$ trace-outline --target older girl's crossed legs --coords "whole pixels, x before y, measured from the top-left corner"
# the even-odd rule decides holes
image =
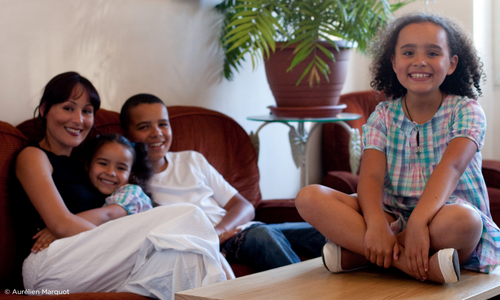
[[[296,205],[302,217],[317,229],[329,240],[341,247],[341,270],[350,270],[367,265],[371,262],[365,257],[364,239],[367,228],[357,198],[320,185],[311,185],[301,190],[296,198]],[[462,204],[450,204],[442,207],[429,224],[430,250],[428,271],[426,272],[414,262],[410,262],[407,258],[405,246],[406,229],[396,235],[400,251],[398,259],[392,259],[391,265],[420,280],[428,279],[437,282],[445,282],[439,265],[437,251],[446,248],[453,248],[457,250],[459,260],[461,264],[468,262],[473,254],[481,235],[482,229],[482,222],[478,213],[468,205]],[[394,216],[386,213],[387,227],[395,220]],[[378,266],[384,266],[382,261],[374,261]]]

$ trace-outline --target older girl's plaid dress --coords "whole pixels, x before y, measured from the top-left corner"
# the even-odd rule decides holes
[[[455,137],[467,137],[477,144],[478,150],[458,182],[457,186],[447,203],[465,203],[473,207],[481,216],[483,224],[483,232],[473,257],[468,263],[462,266],[467,269],[489,273],[500,263],[500,230],[491,218],[488,195],[481,169],[482,159],[480,151],[483,145],[486,127],[486,122],[483,110],[477,101],[459,96],[448,95],[443,101],[441,106],[432,119],[424,124],[418,124],[409,120],[404,114],[401,98],[380,103],[363,127],[363,149],[376,149],[386,154],[387,164],[384,186],[383,204],[386,211],[396,216],[397,220],[390,226],[396,234],[404,229],[411,213],[417,204],[421,195],[432,172],[441,159],[449,142]],[[417,145],[417,132],[419,140]]]

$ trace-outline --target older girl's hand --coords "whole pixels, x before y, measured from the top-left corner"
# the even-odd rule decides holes
[[[392,232],[388,226],[382,226],[374,226],[368,227],[366,232],[364,240],[365,254],[366,259],[377,265],[381,267],[388,268],[392,265],[393,259],[398,260],[400,251],[396,236]]]
[[[51,243],[57,239],[46,227],[38,232],[33,237],[33,239],[37,239],[33,246],[31,250],[34,254],[47,248],[48,248]]]
[[[407,259],[408,266],[414,277],[420,280],[427,280],[427,273],[429,269],[429,260],[430,238],[429,228],[427,224],[419,224],[409,221],[407,226],[405,240],[405,255]]]

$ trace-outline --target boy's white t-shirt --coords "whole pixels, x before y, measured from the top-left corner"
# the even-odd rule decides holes
[[[153,201],[159,205],[168,205],[180,203],[190,203],[199,207],[204,211],[211,223],[215,226],[220,222],[227,212],[223,207],[239,192],[229,184],[216,169],[211,166],[203,155],[195,151],[183,151],[181,152],[167,152],[166,157],[168,164],[167,169],[160,173],[155,174],[151,180],[150,185],[150,190],[153,197]]]

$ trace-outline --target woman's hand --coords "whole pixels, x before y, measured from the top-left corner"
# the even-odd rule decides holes
[[[368,227],[364,237],[365,257],[371,262],[385,268],[389,268],[392,264],[392,260],[398,260],[400,251],[396,236],[392,232],[386,224],[382,224],[379,226],[374,226]]]
[[[57,239],[46,227],[38,232],[33,237],[33,239],[37,239],[36,240],[31,250],[34,254],[45,249],[48,248],[51,243]]]
[[[427,280],[427,272],[429,269],[429,260],[430,238],[429,226],[425,223],[415,221],[410,218],[406,229],[405,244],[405,253],[409,270],[412,272],[414,277],[420,280]]]

